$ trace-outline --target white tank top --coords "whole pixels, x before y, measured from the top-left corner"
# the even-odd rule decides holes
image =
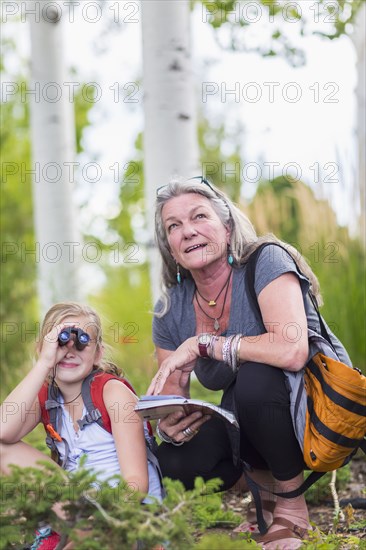
[[[70,472],[78,469],[81,457],[87,456],[85,467],[90,470],[96,473],[99,481],[104,481],[114,475],[122,475],[118,461],[118,457],[113,436],[107,431],[95,422],[85,425],[82,430],[75,431],[72,419],[66,409],[62,405],[62,424],[59,432],[62,438],[66,440],[69,447],[69,452],[65,466],[65,469]],[[149,485],[148,494],[162,501],[162,493],[159,475],[154,465],[148,459],[148,469]],[[56,443],[61,459],[65,459],[65,445],[63,441]],[[114,487],[119,483],[118,479],[113,479],[107,482]],[[87,412],[85,406],[83,412],[83,417]],[[143,501],[148,503],[148,498]]]

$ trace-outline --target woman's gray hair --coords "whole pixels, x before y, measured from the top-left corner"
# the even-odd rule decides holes
[[[202,195],[208,199],[224,226],[230,230],[230,241],[229,248],[234,260],[233,267],[237,267],[246,263],[250,255],[262,244],[266,242],[272,242],[279,243],[286,248],[295,261],[302,273],[309,278],[311,285],[311,290],[320,304],[321,302],[319,284],[317,279],[310,267],[300,253],[292,246],[281,241],[271,234],[259,238],[252,224],[245,214],[220,190],[205,179],[192,178],[187,180],[179,179],[173,179],[166,185],[158,189],[157,194],[155,216],[155,239],[162,258],[162,287],[161,306],[155,314],[159,317],[165,316],[170,307],[170,299],[168,289],[177,285],[177,265],[171,254],[167,236],[162,217],[162,211],[165,204],[172,198],[191,193]],[[181,279],[193,277],[189,271],[180,266]]]

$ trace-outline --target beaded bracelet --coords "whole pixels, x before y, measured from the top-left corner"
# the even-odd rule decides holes
[[[215,344],[219,339],[218,335],[212,334],[211,337],[208,349],[208,353],[211,359],[216,359],[215,354],[215,350],[214,348]]]
[[[230,335],[232,336],[227,337],[224,342],[222,347],[222,351],[223,361],[228,364],[231,365],[230,358],[230,349],[231,343],[235,335]]]

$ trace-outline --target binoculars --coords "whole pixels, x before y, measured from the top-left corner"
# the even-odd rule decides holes
[[[72,333],[76,335],[74,343],[77,350],[82,351],[86,347],[90,340],[90,336],[79,328],[67,327],[61,331],[58,337],[59,346],[63,346],[67,344],[71,338]]]

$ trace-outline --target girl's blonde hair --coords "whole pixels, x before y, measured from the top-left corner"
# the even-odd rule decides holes
[[[155,237],[162,259],[162,286],[161,309],[154,314],[159,317],[165,316],[170,307],[170,300],[168,289],[176,285],[177,281],[176,277],[177,269],[176,263],[172,256],[162,216],[163,207],[170,199],[189,193],[199,194],[207,198],[224,226],[230,230],[230,251],[234,260],[233,266],[237,267],[246,263],[253,252],[262,244],[266,242],[279,243],[288,251],[301,271],[310,280],[310,290],[317,300],[318,304],[322,303],[319,283],[317,278],[299,251],[289,244],[281,241],[272,234],[258,237],[252,224],[246,215],[219,189],[203,178],[192,178],[187,180],[177,179],[172,180],[166,185],[157,190],[155,217]],[[180,271],[183,278],[193,278],[190,272],[180,266]]]
[[[90,334],[96,342],[97,350],[105,346],[102,339],[102,329],[101,320],[97,312],[91,306],[70,301],[55,304],[49,309],[44,318],[40,331],[40,338],[37,352],[42,348],[42,344],[45,337],[52,329],[56,325],[61,324],[66,317],[85,317],[91,321],[81,328]],[[94,369],[100,369],[112,374],[121,375],[121,370],[113,363],[104,358],[103,355],[98,364],[93,366]]]

